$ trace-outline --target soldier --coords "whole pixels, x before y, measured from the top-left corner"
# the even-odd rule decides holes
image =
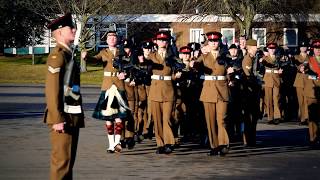
[[[224,55],[220,50],[220,45],[222,34],[218,32],[208,32],[206,34],[208,41],[208,45],[207,49],[208,53],[202,54],[198,60],[190,62],[190,67],[194,67],[197,69],[202,69],[205,74],[201,77],[204,81],[200,99],[204,103],[205,116],[210,144],[211,149],[208,155],[213,156],[220,155],[224,155],[228,152],[229,144],[229,140],[227,132],[225,128],[225,118],[227,110],[227,105],[229,98],[228,88],[226,75],[227,75],[225,64],[226,64]]]
[[[264,77],[263,79],[265,83],[265,98],[266,108],[268,119],[268,124],[274,124],[276,125],[280,123],[281,115],[279,107],[280,94],[279,93],[281,80],[280,76],[282,72],[282,70],[278,65],[278,59],[276,59],[275,52],[277,45],[276,43],[268,43],[267,46],[269,54],[269,56],[265,56],[262,61],[262,63],[265,67],[266,68]]]
[[[137,120],[137,124],[135,125],[135,129],[138,136],[137,138],[138,142],[142,141],[146,136],[147,138],[149,134],[148,131],[148,124],[147,103],[147,88],[145,88],[150,86],[151,80],[150,63],[144,56],[144,54],[142,50],[138,50],[138,60],[137,67],[141,70],[142,74],[142,77],[139,77],[139,80],[135,80],[135,85],[137,89],[137,100],[136,98],[137,103],[136,108],[138,112]],[[147,43],[147,44],[143,43],[143,47],[145,48],[149,48],[152,44]]]
[[[121,144],[123,148],[127,145],[128,149],[132,149],[134,147],[135,143],[134,137],[135,133],[135,127],[138,122],[137,118],[138,114],[136,107],[137,101],[136,103],[137,90],[134,80],[131,76],[130,72],[125,72],[127,73],[126,78],[124,81],[126,95],[131,113],[131,114],[127,119],[125,122],[124,135],[122,138],[124,138],[121,142]],[[127,63],[135,64],[137,60],[135,59],[137,58],[133,51],[133,45],[131,41],[127,39],[123,39],[122,42],[125,53],[125,55],[128,59],[130,61],[125,63],[129,64]]]
[[[228,111],[227,115],[228,115],[226,119],[227,129],[230,139],[234,140],[238,140],[240,139],[242,134],[241,129],[241,124],[243,119],[242,113],[242,109],[243,103],[241,102],[242,100],[242,90],[243,92],[242,83],[242,73],[243,75],[242,66],[242,62],[243,58],[241,50],[237,48],[235,44],[231,44],[229,48],[229,51],[227,55],[227,68],[232,72],[228,75],[228,79],[229,83],[228,83],[230,94],[230,100],[228,104]]]
[[[171,119],[174,97],[174,91],[172,83],[172,79],[173,80],[180,77],[182,73],[174,73],[171,67],[168,62],[175,60],[174,52],[168,47],[170,38],[171,38],[170,33],[166,31],[159,31],[156,35],[156,43],[158,46],[157,52],[150,53],[148,57],[153,63],[152,68],[153,75],[151,76],[152,80],[149,93],[152,117],[154,121],[155,135],[157,144],[157,148],[156,153],[159,154],[165,153],[168,154],[172,152],[174,143],[175,143],[173,133],[171,129]]]
[[[154,129],[153,126],[154,122],[153,124],[151,109],[151,102],[149,96],[150,85],[146,85],[147,101],[147,123],[145,128],[147,128],[149,133],[144,136],[147,137],[150,139],[152,139]],[[148,57],[151,52],[155,49],[156,44],[155,44],[151,41],[146,41],[142,43],[143,56],[145,61],[149,61]]]
[[[71,14],[67,14],[51,22],[48,27],[52,32],[52,36],[56,39],[57,43],[56,47],[51,52],[48,57],[47,64],[47,70],[45,88],[45,94],[47,107],[45,112],[44,121],[50,127],[51,149],[50,179],[72,179],[72,171],[75,161],[79,135],[79,128],[84,127],[84,118],[82,106],[82,101],[80,93],[80,72],[79,68],[74,61],[71,61],[73,54],[70,48],[71,44],[75,39],[75,34],[76,30],[73,24]],[[72,78],[68,79],[66,74],[69,74]],[[66,82],[63,81],[65,77]]]
[[[96,56],[87,58],[98,61],[102,61],[104,69],[104,76],[101,89],[101,93],[97,104],[92,116],[97,119],[105,121],[105,127],[107,132],[108,142],[109,143],[108,147],[107,152],[112,153],[117,152],[121,152],[122,148],[120,143],[122,130],[123,130],[123,122],[122,120],[126,118],[129,109],[126,98],[124,86],[125,73],[120,71],[112,66],[119,54],[119,50],[117,48],[117,39],[116,28],[111,26],[108,30],[106,34],[106,41],[109,47],[101,50]],[[88,52],[82,52],[81,55],[84,60]]]
[[[244,74],[243,81],[243,97],[245,100],[245,106],[243,106],[244,114],[244,126],[243,141],[245,147],[254,147],[256,144],[256,127],[258,119],[259,119],[260,111],[259,103],[260,99],[260,91],[261,87],[258,83],[257,74],[257,68],[253,66],[255,66],[257,62],[253,62],[259,60],[255,58],[257,50],[257,41],[250,39],[247,42],[247,54],[244,58],[242,62],[242,66]]]
[[[176,97],[174,113],[174,119],[175,121],[173,127],[174,136],[175,136],[176,145],[179,145],[180,141],[178,137],[178,129],[180,126],[180,132],[184,139],[185,140],[191,137],[192,131],[194,128],[193,126],[195,123],[190,122],[196,120],[195,114],[195,110],[194,103],[196,103],[195,84],[195,72],[190,68],[189,64],[191,59],[191,55],[192,49],[188,46],[184,46],[179,49],[179,56],[181,60],[185,67],[182,71],[181,77],[175,81],[174,86],[175,84],[175,97]]]
[[[304,99],[304,87],[307,76],[304,72],[304,71],[308,65],[309,59],[309,55],[308,57],[307,50],[308,46],[306,42],[301,42],[299,46],[300,54],[294,56],[295,62],[297,68],[297,72],[294,83],[294,87],[296,88],[296,93],[298,101],[299,109],[298,118],[299,116],[300,125],[307,125],[308,123],[307,118],[308,120],[308,112],[307,107],[305,103],[306,102]]]
[[[319,128],[320,106],[319,100],[320,98],[320,80],[319,82],[320,74],[320,40],[314,40],[312,44],[314,53],[314,56],[310,57],[309,60],[309,68],[301,67],[302,72],[307,74],[307,77],[305,82],[304,91],[304,96],[308,109],[309,117],[308,124],[309,128],[310,144],[312,148],[320,148]]]

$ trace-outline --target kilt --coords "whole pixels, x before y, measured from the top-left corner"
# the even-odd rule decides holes
[[[92,117],[99,120],[112,121],[114,121],[115,118],[125,119],[127,116],[129,110],[122,112],[119,109],[117,114],[114,114],[110,116],[104,116],[102,113],[102,111],[105,106],[103,105],[105,102],[105,97],[106,91],[101,91],[101,93],[94,111]],[[127,105],[127,100],[126,96],[125,91],[118,90],[118,91],[123,99],[126,103]]]

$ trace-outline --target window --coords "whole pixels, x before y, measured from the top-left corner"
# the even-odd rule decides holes
[[[235,43],[235,28],[221,28],[222,40],[223,44],[225,44],[229,46],[234,43]]]
[[[298,28],[284,28],[283,43],[285,46],[292,47],[298,46]]]
[[[199,29],[199,28],[197,29],[190,29],[190,42],[193,42],[200,43],[204,41],[203,34],[202,36],[203,32],[203,29]]]
[[[252,39],[258,40],[257,41],[257,47],[266,46],[266,28],[252,28]]]

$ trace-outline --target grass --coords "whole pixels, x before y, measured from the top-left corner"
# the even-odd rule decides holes
[[[37,56],[35,59],[35,65],[32,65],[32,60],[30,56],[8,57],[0,56],[0,83],[22,83],[43,84],[45,81],[45,76],[47,71],[46,62],[46,56]],[[87,66],[87,72],[81,73],[81,84],[86,85],[99,85],[102,83],[103,73],[103,68],[100,66],[89,64]]]

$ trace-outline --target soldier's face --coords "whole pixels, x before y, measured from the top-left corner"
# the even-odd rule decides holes
[[[277,49],[268,49],[268,53],[271,55],[274,55],[275,54],[275,50]]]
[[[249,53],[253,55],[255,55],[257,51],[257,46],[247,46],[248,50]]]
[[[168,41],[162,39],[158,39],[156,42],[156,44],[157,44],[159,48],[166,48],[168,44]]]
[[[107,35],[107,41],[106,39],[107,44],[111,47],[115,47],[117,43],[117,36],[115,35]]]
[[[320,48],[314,48],[314,55],[316,56],[320,56]]]
[[[150,54],[151,50],[152,49],[149,49],[143,48],[143,52],[145,56],[148,56]]]
[[[229,52],[232,57],[236,57],[237,55],[238,49],[234,48],[230,49],[229,48]]]
[[[304,52],[304,54],[307,50],[307,47],[300,47],[300,52]]]
[[[183,61],[188,61],[190,58],[190,54],[181,53],[180,56]]]
[[[219,46],[219,41],[208,41],[208,43],[209,47],[213,49],[213,50],[217,50]]]
[[[60,33],[59,33],[64,40],[68,43],[70,43],[74,41],[75,37],[76,29],[74,28],[68,27],[70,26],[67,26],[63,27],[59,29]]]

